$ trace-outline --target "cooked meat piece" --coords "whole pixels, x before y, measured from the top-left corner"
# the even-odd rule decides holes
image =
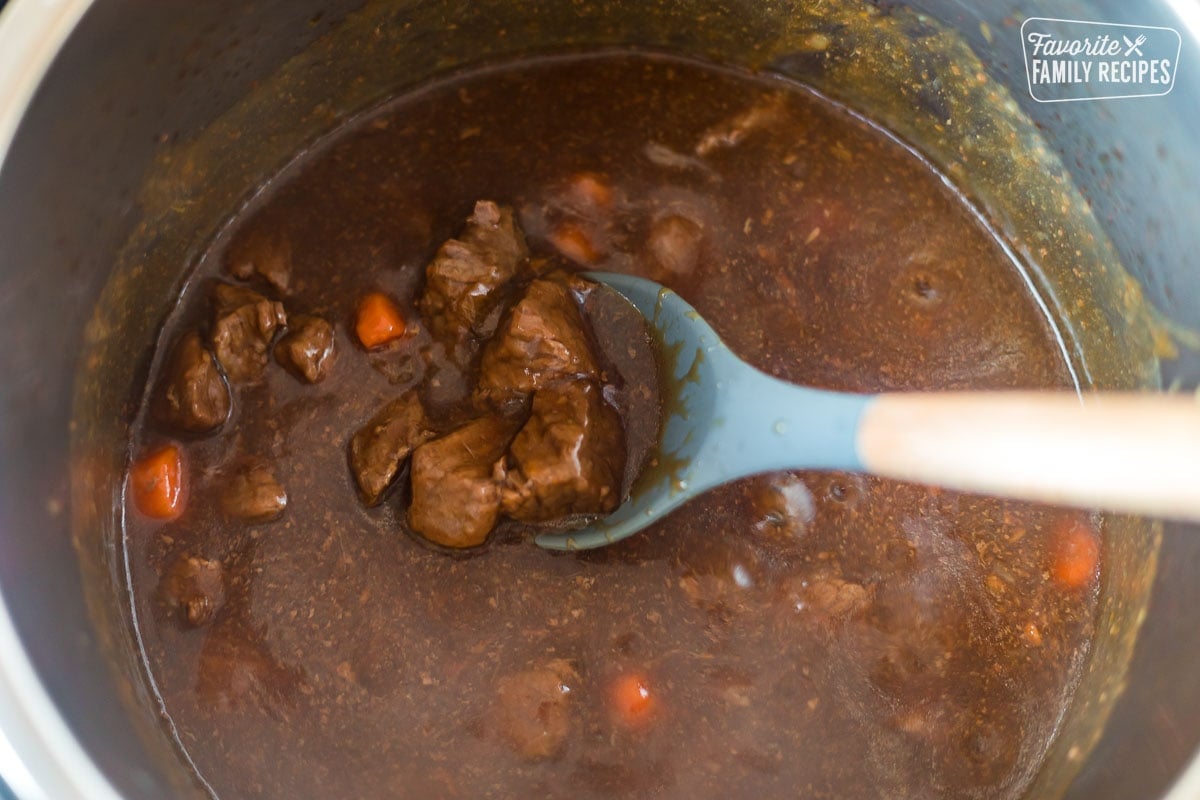
[[[830,577],[810,582],[806,597],[816,610],[833,619],[843,619],[853,617],[865,611],[871,602],[870,592],[862,585],[845,581],[838,578]]]
[[[230,381],[237,383],[256,381],[261,377],[268,359],[268,348],[277,330],[286,325],[286,316],[282,304],[249,289],[218,282],[214,294],[214,319],[212,331],[212,343],[215,354]]]
[[[788,599],[784,606],[807,618],[824,623],[836,623],[859,616],[868,609],[872,601],[872,593],[869,588],[857,583],[847,581],[835,575],[819,574],[814,576],[796,577],[787,580],[783,586],[783,595]]]
[[[282,516],[288,501],[286,492],[276,478],[272,469],[266,462],[250,461],[235,466],[236,472],[227,476],[228,481],[220,498],[221,508],[227,518],[245,522],[258,523],[272,521]]]
[[[253,704],[274,715],[286,717],[293,705],[304,674],[280,662],[258,640],[254,633],[225,620],[209,632],[200,651],[195,688],[197,699],[206,711],[232,712]]]
[[[191,627],[200,627],[212,621],[224,603],[225,595],[223,568],[219,561],[184,555],[176,559],[167,570],[160,582],[160,596],[167,605],[177,610],[183,622]]]
[[[706,157],[719,150],[737,146],[753,133],[778,121],[782,116],[786,108],[786,96],[782,93],[772,93],[761,98],[748,108],[740,113],[711,127],[703,134],[694,151],[697,156]]]
[[[229,416],[231,405],[230,391],[211,354],[205,347],[198,333],[192,332],[185,335],[174,348],[164,369],[163,376],[155,391],[152,408],[155,417],[163,423],[183,431],[195,433],[207,433],[222,425]]]
[[[238,231],[225,254],[225,268],[228,274],[241,280],[248,281],[258,275],[281,293],[286,294],[290,285],[292,265],[292,253],[290,240],[280,231],[263,229],[259,226]]]
[[[646,320],[626,299],[614,291],[593,285],[590,291],[573,290],[578,295],[583,294],[582,311],[592,330],[602,333],[594,338],[598,359],[618,380],[605,386],[605,400],[618,411],[625,433],[625,472],[621,483],[622,491],[628,491],[643,470],[658,444],[663,410],[655,345]]]
[[[509,470],[502,496],[502,511],[510,517],[525,522],[543,522],[574,514],[598,514],[612,511],[619,503],[625,456],[624,436],[618,415],[604,400],[599,386],[589,383],[574,382],[538,391],[534,396],[530,418],[514,440],[510,452],[513,464]]]
[[[585,331],[581,315],[569,289],[562,280],[538,279],[530,283],[523,297],[510,310],[500,330],[485,348],[481,363],[478,390],[483,397],[490,399],[504,399],[516,393],[529,393],[567,379],[598,380],[600,372]]]
[[[403,463],[414,450],[433,436],[425,411],[416,393],[410,391],[386,405],[353,436],[349,450],[349,464],[363,500],[369,506],[376,505],[393,482]]]
[[[501,486],[505,478],[504,455],[515,431],[512,423],[497,417],[484,417],[470,422],[450,434],[421,445],[412,456],[412,500],[409,510],[409,522],[413,530],[432,542],[448,547],[463,548],[476,546],[484,542],[499,517]]]
[[[542,666],[499,679],[496,712],[497,727],[500,736],[508,742],[520,757],[529,761],[540,761],[561,755],[572,728],[570,708],[570,693],[579,676],[570,663],[562,659],[556,659]]]
[[[286,369],[298,378],[313,384],[321,382],[327,375],[335,360],[335,339],[333,326],[323,318],[307,315],[297,315],[291,319],[288,332],[279,340],[274,349],[275,359]]]
[[[651,271],[667,280],[684,277],[694,272],[699,263],[704,232],[700,225],[695,221],[679,214],[670,214],[656,221],[651,228],[647,242],[647,248],[653,259],[655,268]]]
[[[426,269],[426,284],[418,305],[427,325],[440,338],[461,339],[470,336],[487,337],[493,333],[497,324],[505,287],[517,276],[529,255],[524,236],[514,221],[512,210],[489,201],[479,201],[460,238],[446,241]]]
[[[680,153],[660,143],[654,142],[648,142],[643,148],[642,153],[651,163],[667,169],[698,172],[711,180],[719,182],[721,178],[711,167],[699,158]]]

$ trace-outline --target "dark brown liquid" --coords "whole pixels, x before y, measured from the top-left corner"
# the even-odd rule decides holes
[[[849,390],[1071,386],[1069,372],[1051,328],[1014,265],[965,204],[926,165],[881,132],[795,85],[675,60],[611,55],[524,63],[464,76],[401,99],[344,130],[273,183],[233,227],[267,227],[290,240],[295,265],[288,312],[321,314],[336,324],[340,356],[325,383],[305,386],[271,363],[265,384],[236,392],[234,416],[216,436],[185,441],[190,490],[186,514],[164,525],[130,512],[125,537],[146,661],[187,754],[220,798],[705,798],[1016,797],[1033,776],[1073,690],[1092,631],[1094,592],[1064,589],[1051,575],[1052,531],[1077,518],[1064,512],[843,474],[795,473],[759,477],[714,491],[629,541],[602,551],[558,556],[509,539],[466,559],[434,552],[404,533],[398,499],[364,510],[346,468],[346,444],[355,429],[402,389],[438,379],[410,350],[371,356],[356,348],[349,332],[357,299],[379,288],[411,306],[424,266],[481,197],[521,210],[534,254],[553,251],[546,238],[562,220],[577,217],[593,238],[597,268],[640,272],[668,283],[696,306],[740,355],[773,374],[806,384]],[[571,663],[565,742],[553,757],[531,761],[514,750],[497,707],[507,678],[561,660]],[[228,524],[214,501],[226,462],[248,453],[271,458],[290,499],[282,520],[262,525]],[[159,576],[182,554],[222,561],[228,596],[211,624],[189,629],[163,600]],[[162,338],[166,344],[203,315],[205,281],[219,273],[224,239],[207,255]],[[614,210],[599,220],[573,206],[567,182],[584,170],[604,176],[615,190]],[[683,253],[654,251],[655,222],[676,213],[702,229],[701,245]],[[654,706],[633,724],[614,711],[614,687],[629,674],[641,675]],[[144,419],[132,433],[135,451],[153,446],[164,434]]]

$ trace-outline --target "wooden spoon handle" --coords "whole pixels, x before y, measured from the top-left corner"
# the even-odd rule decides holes
[[[865,408],[856,441],[859,458],[869,472],[887,477],[935,484],[955,489],[1089,508],[1097,508],[1200,521],[1200,404],[1195,397],[1112,393],[1087,394],[1083,399],[1068,393],[1031,392],[883,394]]]

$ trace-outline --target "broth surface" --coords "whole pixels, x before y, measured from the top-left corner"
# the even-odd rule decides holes
[[[399,99],[339,131],[269,184],[203,258],[165,329],[148,386],[156,386],[170,344],[206,322],[210,292],[232,245],[258,234],[287,243],[291,271],[286,292],[253,284],[295,314],[315,314],[333,323],[337,357],[322,383],[304,384],[271,360],[260,382],[234,386],[232,416],[212,435],[179,436],[142,411],[132,437],[135,456],[174,438],[184,453],[187,510],[169,523],[128,512],[125,541],[139,634],[166,713],[197,770],[220,798],[642,797],[689,798],[1018,797],[1035,773],[1072,693],[1092,635],[1096,575],[1063,570],[1063,542],[1096,540],[1098,521],[1086,515],[839,473],[777,473],[716,489],[635,538],[601,551],[563,555],[539,551],[510,523],[477,553],[452,558],[408,535],[401,489],[365,509],[346,465],[349,438],[382,406],[414,386],[454,404],[454,373],[425,333],[381,353],[364,353],[353,337],[356,306],[367,292],[384,291],[411,313],[429,260],[483,197],[514,207],[535,256],[659,279],[692,303],[743,358],[784,379],[839,390],[1072,387],[1072,377],[1054,332],[1015,264],[958,194],[909,150],[846,111],[792,83],[659,56],[611,54],[524,62],[463,75]],[[270,522],[229,522],[219,499],[237,462],[265,458],[288,496],[281,518]],[[210,565],[223,597],[191,624],[180,614],[168,580],[182,559]]]

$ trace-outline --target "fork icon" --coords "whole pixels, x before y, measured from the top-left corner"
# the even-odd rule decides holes
[[[1139,35],[1135,41],[1131,40],[1126,36],[1121,36],[1126,46],[1125,57],[1135,53],[1139,56],[1145,56],[1140,48],[1146,41],[1146,35]]]

